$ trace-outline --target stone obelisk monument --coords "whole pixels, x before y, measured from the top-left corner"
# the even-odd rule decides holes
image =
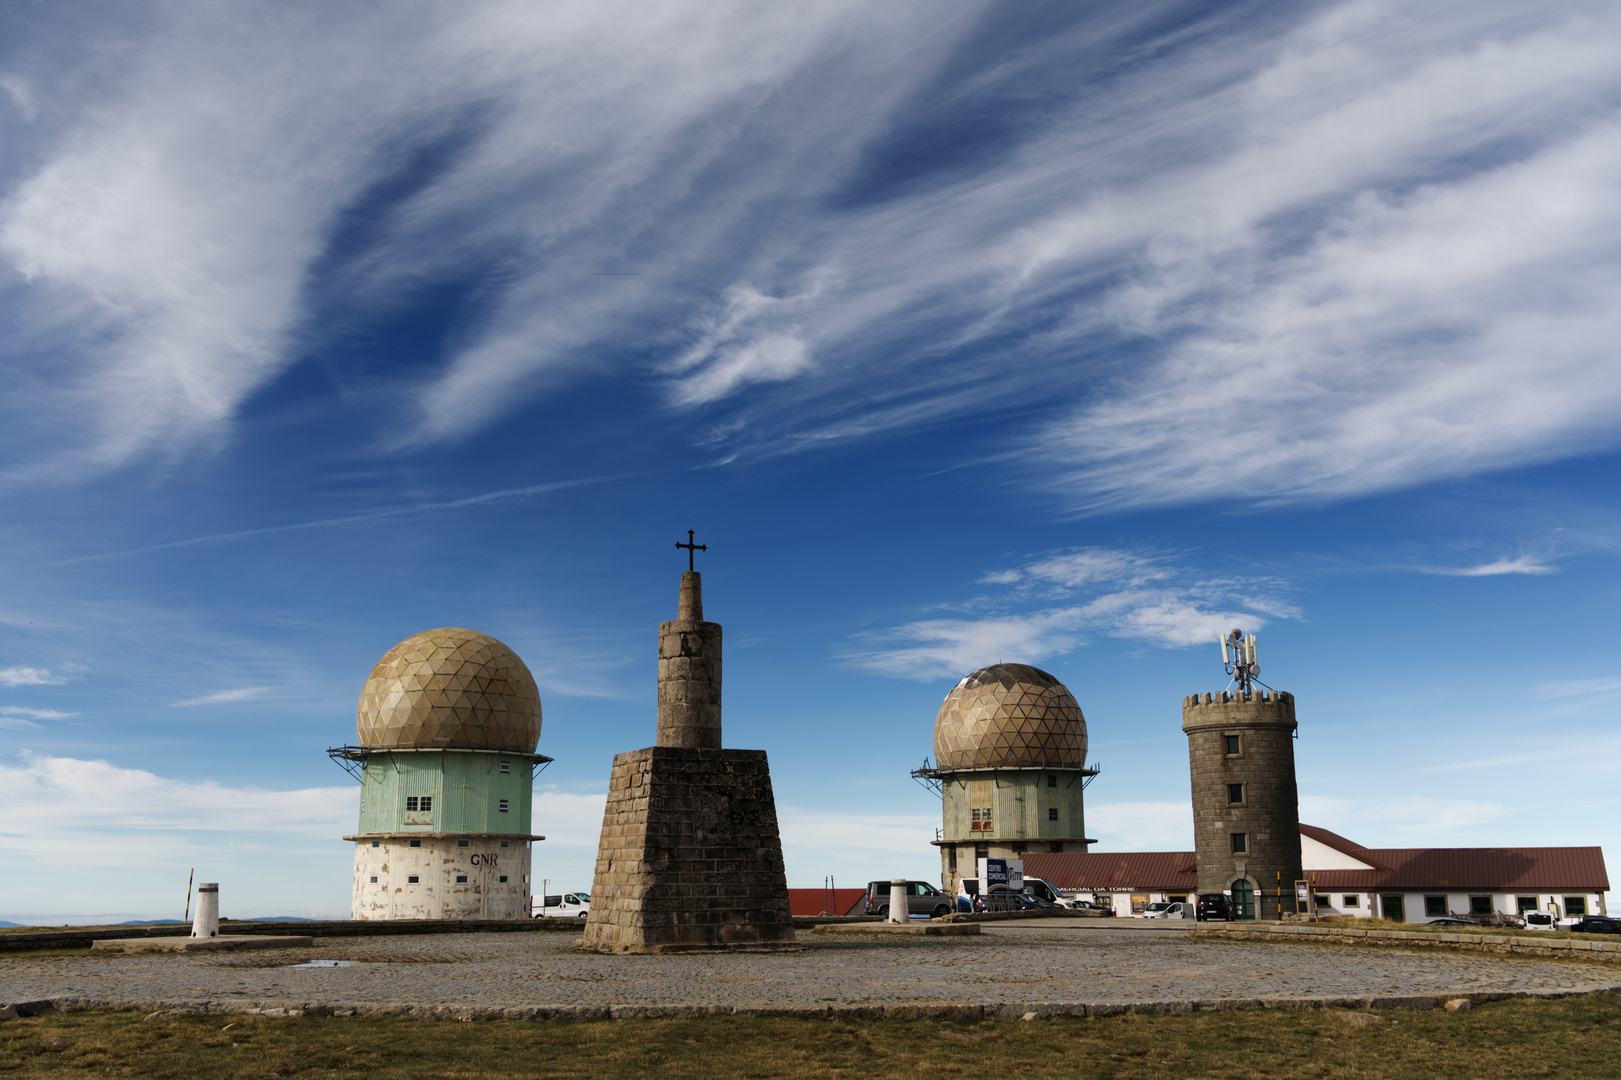
[[[664,952],[791,947],[794,940],[774,800],[765,751],[721,748],[722,627],[703,619],[701,575],[693,569],[692,553],[708,547],[695,544],[689,531],[689,570],[682,574],[677,619],[660,624],[656,745],[615,756],[583,945],[608,952]]]

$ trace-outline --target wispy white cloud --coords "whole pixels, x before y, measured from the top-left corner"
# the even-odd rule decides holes
[[[48,669],[23,666],[12,666],[0,670],[0,684],[8,687],[54,685],[60,685],[67,682],[66,677],[56,676]]]
[[[1621,678],[1610,677],[1542,683],[1537,686],[1535,696],[1540,700],[1544,700],[1614,694],[1621,693]]]
[[[535,496],[601,482],[615,477],[598,477],[546,483],[492,491],[455,499],[379,508],[343,516],[188,538],[137,548],[106,552],[43,564],[40,568],[70,565],[150,552],[221,543],[281,533],[375,523],[392,519],[467,508]],[[62,669],[72,671],[81,665],[63,664]]]
[[[14,706],[0,707],[0,717],[25,718],[32,720],[49,719],[63,719],[78,716],[77,712],[68,712],[50,709],[42,709]],[[30,724],[26,726],[38,726]]]
[[[1085,814],[1088,835],[1099,841],[1095,851],[1190,851],[1193,847],[1193,825],[1191,803],[1168,802],[1100,802],[1087,804]]]
[[[1088,548],[1039,556],[1020,567],[1001,570],[981,577],[981,583],[1013,586],[1005,596],[985,598],[976,605],[1016,609],[983,616],[924,619],[860,637],[845,659],[870,670],[911,678],[927,679],[961,674],[997,661],[1033,662],[1072,651],[1094,634],[1139,641],[1167,649],[1208,643],[1234,625],[1257,631],[1275,619],[1298,617],[1299,611],[1283,597],[1284,586],[1275,580],[1201,579],[1172,555]]]
[[[31,86],[28,81],[14,74],[0,74],[0,92],[4,92],[12,106],[25,121],[32,122],[38,117],[38,107]]]
[[[1301,820],[1339,833],[1371,847],[1446,846],[1446,832],[1466,832],[1507,818],[1517,809],[1499,802],[1478,799],[1412,795],[1388,794],[1378,799],[1357,802],[1325,796],[1303,795],[1300,800]]]
[[[1541,556],[1521,555],[1513,558],[1504,557],[1490,562],[1462,568],[1422,567],[1421,572],[1439,575],[1469,577],[1483,577],[1515,574],[1536,576],[1557,573],[1557,567],[1551,565]]]
[[[200,706],[245,701],[260,698],[272,691],[273,687],[255,686],[216,691],[209,694],[186,700],[172,703],[174,707]]]
[[[107,762],[23,753],[0,765],[0,848],[37,853],[77,848],[107,866],[136,865],[159,846],[185,842],[183,834],[231,832],[284,833],[322,839],[340,836],[354,825],[359,790],[355,785],[283,791],[167,779],[144,770],[121,767]]]
[[[943,19],[934,5],[600,5],[271,8],[199,18],[183,5],[158,10],[90,81],[23,67],[6,75],[57,118],[45,149],[0,173],[0,249],[16,271],[0,283],[0,304],[18,315],[6,438],[44,451],[12,475],[108,467],[144,454],[211,443],[245,400],[327,333],[320,297],[373,316],[402,309],[422,285],[480,274],[479,303],[432,370],[372,373],[354,383],[406,445],[461,439],[532,398],[604,372],[654,384],[729,456],[788,451],[1041,399],[1048,419],[1020,426],[1032,475],[1080,507],[1345,496],[1615,445],[1621,434],[1621,370],[1607,351],[1621,325],[1613,300],[1620,282],[1621,14],[1588,5],[1345,0],[1292,11],[1245,6],[1171,29],[1167,6],[1091,7],[1000,54],[985,54],[984,20],[1007,24],[1000,8],[968,2]],[[933,109],[983,117],[1005,140],[909,157],[907,147],[944,144]],[[1036,104],[1010,89],[1063,84],[1077,93]],[[92,34],[66,15],[34,33]],[[48,353],[57,376],[44,382],[28,366]]]
[[[188,868],[197,868],[200,880],[221,882],[224,910],[233,917],[289,913],[334,915],[346,908],[352,854],[339,838],[355,828],[359,785],[283,790],[173,779],[103,761],[23,753],[0,761],[0,854],[9,870],[0,887],[0,910],[7,912],[172,912],[171,918],[181,917]]]
[[[1621,739],[1586,739],[1579,743],[1544,739],[1536,749],[1526,749],[1513,754],[1488,756],[1421,767],[1414,770],[1419,773],[1453,773],[1496,769],[1521,770],[1534,763],[1549,762],[1577,763],[1594,760],[1595,755],[1611,755],[1621,748]]]

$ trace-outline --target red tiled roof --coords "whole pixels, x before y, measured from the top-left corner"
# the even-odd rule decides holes
[[[1157,852],[1153,853],[1072,853],[1024,854],[1024,875],[1044,879],[1058,889],[1070,890],[1127,891],[1191,891],[1196,885],[1193,852]]]
[[[792,916],[815,916],[823,914],[825,909],[832,908],[828,913],[838,915],[851,914],[866,894],[864,889],[840,888],[831,891],[820,888],[788,888]]]
[[[1388,872],[1392,867],[1375,858],[1369,849],[1329,830],[1301,823],[1299,827],[1301,834],[1360,861],[1371,864],[1380,872]]]
[[[1319,889],[1326,891],[1399,891],[1606,892],[1610,887],[1601,847],[1538,848],[1368,849],[1328,830],[1301,824],[1301,834],[1374,866],[1370,869],[1312,871]],[[1194,852],[1161,852],[1153,853],[1094,853],[1024,854],[1024,875],[1040,878],[1062,890],[1135,891],[1190,891],[1197,886]]]
[[[1543,892],[1606,892],[1610,887],[1601,847],[1575,847],[1571,848],[1435,849],[1364,849],[1367,861],[1387,866],[1391,870],[1331,870],[1314,872],[1318,887],[1325,890],[1375,891],[1472,890]]]

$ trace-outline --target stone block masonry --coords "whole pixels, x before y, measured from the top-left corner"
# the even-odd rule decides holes
[[[1294,696],[1283,691],[1193,695],[1183,700],[1183,729],[1188,738],[1194,815],[1198,892],[1213,893],[1232,890],[1237,882],[1247,882],[1254,896],[1256,918],[1278,919],[1281,911],[1295,911],[1294,884],[1302,875],[1293,738],[1297,726]]]
[[[658,746],[618,755],[614,760],[583,945],[600,951],[657,953],[720,949],[775,949],[794,944],[780,838],[765,751]]]
[[[700,573],[685,572],[681,579],[677,619],[659,625],[657,720],[656,746],[667,747],[719,748],[721,744],[722,670],[722,626],[703,620]]]

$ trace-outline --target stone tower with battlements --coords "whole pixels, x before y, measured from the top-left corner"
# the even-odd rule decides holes
[[[690,570],[682,575],[677,619],[660,624],[656,745],[616,756],[613,765],[583,945],[600,951],[649,953],[795,947],[774,798],[765,751],[721,748],[721,625],[703,621],[701,574]]]
[[[1230,893],[1238,917],[1272,919],[1296,910],[1294,883],[1303,876],[1293,741],[1297,726],[1293,694],[1275,691],[1241,691],[1189,696],[1183,700],[1183,729],[1189,740],[1198,888],[1200,893]]]

